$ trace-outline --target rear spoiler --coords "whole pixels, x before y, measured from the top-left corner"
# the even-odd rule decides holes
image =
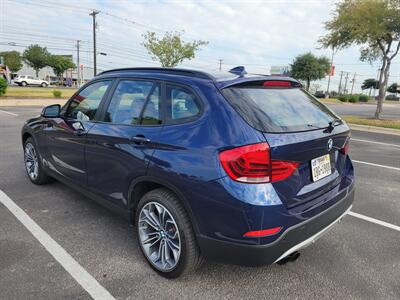
[[[260,76],[256,76],[246,77],[245,76],[236,78],[231,80],[215,82],[216,86],[220,89],[228,88],[234,86],[249,86],[256,87],[254,86],[276,87],[299,88],[303,87],[300,82],[294,79],[289,77],[273,76]]]

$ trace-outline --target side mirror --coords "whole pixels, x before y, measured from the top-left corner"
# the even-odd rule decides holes
[[[43,108],[41,115],[42,117],[49,118],[55,118],[60,117],[61,106],[59,104],[55,104],[53,105],[47,106]]]

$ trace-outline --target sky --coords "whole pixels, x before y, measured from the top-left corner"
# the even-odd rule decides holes
[[[185,41],[204,40],[210,43],[201,49],[193,60],[184,62],[180,67],[201,69],[208,71],[219,71],[219,60],[223,59],[221,68],[225,71],[242,64],[249,73],[258,73],[269,74],[271,66],[289,65],[297,55],[309,52],[319,56],[331,57],[332,53],[330,49],[319,49],[318,39],[325,33],[323,24],[331,18],[335,7],[335,1],[327,0],[286,0],[282,1],[272,0],[213,1],[209,0],[200,1],[178,0],[168,1],[114,0],[0,0],[0,51],[11,50],[23,51],[26,46],[35,43],[47,47],[50,52],[56,54],[72,54],[76,62],[76,41],[81,40],[80,63],[87,67],[93,67],[92,48],[92,19],[89,15],[92,9],[100,12],[97,16],[97,49],[108,56],[98,55],[98,68],[102,70],[123,67],[160,66],[157,61],[153,61],[142,44],[144,34],[148,31],[154,31],[161,36],[167,31],[180,31]],[[354,92],[359,92],[362,81],[368,78],[376,78],[379,62],[372,65],[359,61],[359,47],[355,46],[338,52],[334,56],[335,73],[331,82],[331,87],[337,90],[341,71],[349,72],[348,79],[348,90],[355,73]],[[400,58],[396,57],[392,65],[390,82],[400,82]],[[325,90],[328,78],[313,83],[313,89]]]

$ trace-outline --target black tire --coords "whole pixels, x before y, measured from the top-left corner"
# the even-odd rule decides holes
[[[26,85],[27,87],[27,82],[23,81],[22,83],[21,81],[21,86],[25,87]]]
[[[193,227],[188,215],[180,201],[176,196],[176,195],[166,188],[160,188],[151,191],[145,194],[140,201],[137,208],[135,222],[139,246],[148,264],[160,275],[167,278],[176,278],[185,274],[188,274],[193,272],[200,267],[203,261],[199,248],[197,244]],[[166,271],[162,271],[156,268],[153,264],[147,257],[140,240],[139,225],[140,220],[139,216],[144,206],[150,202],[154,202],[162,205],[171,213],[177,225],[180,238],[181,252],[177,264],[173,269]]]
[[[47,87],[47,84],[45,83],[41,83],[41,87]]]
[[[25,169],[29,178],[31,182],[37,185],[41,185],[54,181],[54,179],[47,174],[45,172],[43,168],[39,153],[36,145],[33,139],[34,138],[29,137],[24,143],[24,159]],[[31,147],[27,145],[32,145],[36,154],[38,159],[37,168],[37,175],[38,176],[34,177],[29,174],[28,168],[26,164],[27,155],[26,152],[27,147]]]

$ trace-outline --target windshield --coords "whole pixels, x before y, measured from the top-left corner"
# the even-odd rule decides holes
[[[275,88],[253,87],[231,87],[222,90],[223,95],[232,105],[239,114],[252,126],[260,131],[269,132],[291,132],[313,130],[317,128],[325,128],[333,121],[338,118],[330,109],[299,88]]]

